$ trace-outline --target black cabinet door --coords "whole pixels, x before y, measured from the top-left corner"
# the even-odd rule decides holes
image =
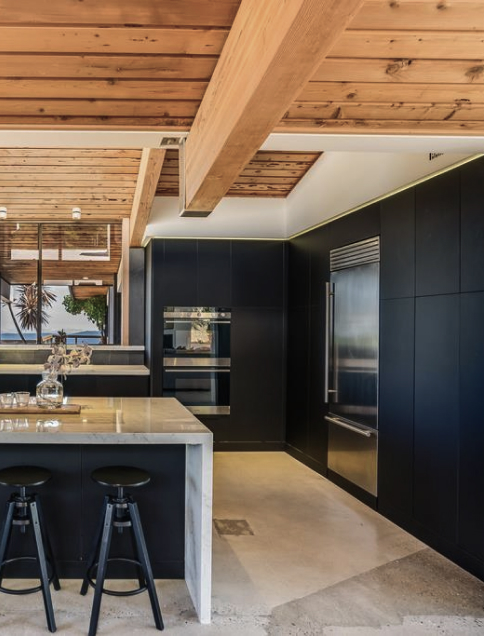
[[[418,185],[416,189],[416,296],[458,293],[460,280],[460,246],[459,242],[460,224],[460,206],[459,171],[447,173]]]
[[[205,306],[231,307],[231,241],[227,240],[198,240],[198,292],[197,305]]]
[[[267,241],[234,241],[232,245],[232,307],[282,307],[284,302],[284,243],[280,241]]]
[[[411,188],[381,201],[381,273],[380,286],[382,299],[411,297],[415,295],[415,189]]]
[[[310,302],[310,265],[311,255],[308,244],[308,233],[291,241],[287,246],[288,260],[288,271],[290,275],[288,277],[288,303],[289,307],[301,307],[308,306]]]
[[[459,490],[459,544],[468,552],[480,558],[484,558],[484,428],[483,401],[484,373],[484,292],[461,294],[461,317],[460,340],[461,364],[460,389],[460,430],[459,451],[460,459]]]
[[[394,510],[410,519],[412,515],[414,422],[414,323],[415,301],[412,297],[403,299],[383,300],[381,304],[380,331],[380,397],[379,430],[378,504],[380,510],[391,517]]]
[[[484,159],[479,159],[464,166],[461,171],[461,291],[465,292],[472,291],[484,291],[484,216],[483,212],[484,190]]]
[[[232,312],[231,355],[231,408],[232,440],[245,441],[280,442],[284,441],[285,338],[284,327],[284,313],[282,309],[272,308],[234,308]]]
[[[307,454],[321,465],[322,473],[327,469],[327,424],[323,417],[327,414],[327,406],[324,402],[324,344],[325,340],[324,325],[325,316],[323,306],[313,306],[310,311],[309,369],[308,421],[308,447]]]
[[[376,236],[380,234],[380,203],[376,203],[334,221],[327,226],[330,233],[330,248],[332,249],[363,240]]]
[[[446,539],[456,542],[457,512],[458,443],[459,407],[459,295],[417,297],[416,304],[415,376],[414,506],[414,518],[427,528]]]
[[[154,290],[155,294],[161,294],[164,306],[191,306],[196,305],[198,300],[197,275],[197,240],[164,240],[164,257],[160,269],[157,273],[157,279],[159,283]]]
[[[310,340],[309,335],[309,307],[290,308],[288,314],[288,338],[287,361],[287,401],[286,424],[286,442],[303,453],[307,452],[308,435],[307,431],[308,409],[309,363]]]

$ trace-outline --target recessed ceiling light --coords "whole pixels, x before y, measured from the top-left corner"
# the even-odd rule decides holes
[[[6,219],[7,217],[7,207],[0,207],[0,219]]]
[[[81,208],[79,207],[76,207],[72,208],[72,219],[75,220],[80,220],[81,218]]]

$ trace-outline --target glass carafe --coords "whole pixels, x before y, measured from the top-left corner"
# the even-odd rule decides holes
[[[46,371],[42,375],[42,380],[37,384],[36,391],[36,402],[38,406],[45,408],[57,408],[61,406],[63,402],[63,385],[58,379],[58,374]]]

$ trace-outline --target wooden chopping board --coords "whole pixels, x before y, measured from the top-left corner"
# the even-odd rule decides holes
[[[59,413],[64,414],[79,414],[81,410],[81,405],[71,404],[66,404],[56,408],[41,407],[33,404],[26,406],[0,407],[0,416],[7,416],[15,417],[16,415],[23,414],[25,415],[34,414]]]

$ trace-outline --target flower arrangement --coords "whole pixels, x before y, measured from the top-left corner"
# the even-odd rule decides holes
[[[84,344],[81,348],[73,348],[68,352],[65,344],[53,344],[51,348],[52,353],[48,357],[47,361],[44,365],[44,369],[52,375],[57,374],[63,375],[65,380],[67,374],[72,368],[76,368],[83,364],[89,364],[91,359],[92,349],[89,345]]]

